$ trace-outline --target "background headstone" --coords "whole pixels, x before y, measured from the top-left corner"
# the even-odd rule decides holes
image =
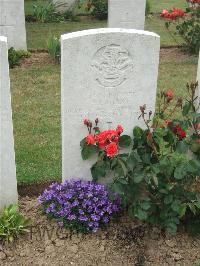
[[[9,47],[13,47],[17,50],[21,49],[25,50],[27,49],[26,40],[25,18],[24,13],[24,0],[0,0],[0,35],[2,36],[6,36],[8,39],[8,45]]]
[[[145,17],[146,0],[108,0],[108,27],[111,28],[122,28],[137,29],[142,30],[144,29]]]
[[[7,39],[0,36],[0,210],[6,205],[13,203],[17,203],[18,198],[17,189],[16,172],[15,161],[14,144],[13,133],[12,114],[11,107],[10,84],[9,75],[8,58]]]
[[[71,10],[71,7],[72,9],[74,5],[76,1],[77,0],[53,0],[53,3],[57,5],[57,10],[61,12],[63,12],[67,10]]]
[[[61,36],[61,76],[62,82],[61,86],[62,90],[61,94],[62,108],[62,175],[63,179],[76,178],[91,178],[90,172],[91,162],[82,160],[80,152],[80,147],[79,142],[87,135],[87,131],[83,123],[83,119],[86,118],[93,120],[98,117],[100,121],[100,128],[104,130],[108,129],[109,122],[113,123],[109,127],[114,128],[119,124],[124,125],[124,132],[132,135],[132,130],[135,125],[144,125],[138,120],[139,112],[139,106],[145,104],[154,112],[155,107],[160,45],[160,39],[157,34],[143,31],[124,29],[106,29],[95,29],[71,33]]]

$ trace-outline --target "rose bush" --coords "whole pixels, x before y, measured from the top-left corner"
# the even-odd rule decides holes
[[[185,11],[181,9],[173,8],[172,10],[168,10],[164,9],[161,14],[161,18],[162,17],[167,20],[165,24],[166,27],[169,32],[173,38],[177,43],[176,35],[178,35],[183,39],[184,43],[184,47],[189,51],[193,53],[198,54],[199,53],[200,43],[200,4],[199,0],[186,0],[189,4],[189,6]],[[174,32],[170,30],[173,23],[175,26],[176,31]]]
[[[144,221],[154,224],[158,224],[172,233],[176,232],[178,225],[188,212],[195,215],[199,213],[200,209],[200,193],[194,189],[195,185],[199,178],[200,170],[200,114],[196,111],[199,108],[195,94],[197,87],[197,83],[187,84],[188,97],[185,101],[180,98],[176,99],[172,89],[161,93],[157,113],[152,117],[152,111],[147,112],[146,106],[141,106],[139,119],[142,119],[146,129],[135,127],[133,130],[133,138],[122,134],[122,127],[116,127],[121,130],[112,130],[100,132],[97,124],[93,127],[90,121],[88,127],[89,134],[94,130],[93,138],[95,143],[87,142],[85,138],[81,143],[82,155],[83,159],[87,159],[94,154],[98,154],[97,162],[91,167],[91,172],[94,179],[106,176],[107,173],[113,172],[114,177],[112,187],[113,190],[121,195],[123,201],[124,207],[128,208],[130,214]],[[172,118],[178,108],[182,111],[182,118]],[[120,147],[129,147],[129,152],[123,152]],[[107,148],[112,144],[111,149]]]

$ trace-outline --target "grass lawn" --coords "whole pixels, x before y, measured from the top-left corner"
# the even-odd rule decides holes
[[[93,28],[107,27],[107,21],[89,20],[88,21],[76,22],[49,23],[26,23],[28,48],[33,49],[46,48],[47,39],[51,34],[54,35],[59,36],[62,34],[69,32]],[[167,31],[165,27],[165,21],[158,16],[160,15],[153,15],[155,16],[146,18],[145,29],[151,31],[158,33],[161,37],[161,45],[175,45],[177,44]],[[161,1],[155,0],[150,0],[151,6],[153,12],[158,12],[165,8],[169,8],[174,6],[181,7],[186,7],[186,0],[159,0]],[[46,3],[48,0],[25,0],[25,6],[26,14],[29,14],[33,12],[32,5],[38,3]],[[179,38],[178,41],[181,45],[181,41]]]
[[[187,5],[186,0],[149,0],[150,2],[151,8],[151,12],[155,12],[159,13],[162,11],[160,10],[166,9],[170,9],[174,7],[180,8],[184,8],[188,6]]]
[[[17,171],[17,177],[19,182],[24,182],[29,183],[38,181],[42,181],[54,179],[59,179],[61,176],[61,133],[60,110],[60,66],[52,64],[35,64],[22,68],[16,68],[11,70],[11,80],[12,98],[14,125],[15,144]],[[195,80],[196,75],[197,59],[194,57],[188,57],[181,54],[177,56],[176,54],[170,52],[164,51],[164,56],[162,49],[159,73],[158,87],[164,89],[173,88],[178,95],[182,96],[186,94],[185,89],[185,85],[187,81]]]
[[[106,21],[88,20],[89,21],[75,22],[52,23],[26,23],[28,49],[33,49],[46,48],[47,44],[48,37],[52,34],[53,35],[59,36],[62,34],[69,32],[87,29],[93,28],[97,28],[106,27]],[[161,37],[161,45],[175,45],[177,44],[166,30],[164,25],[165,21],[161,19],[157,16],[146,19],[146,23],[145,30],[152,31],[158,33]],[[181,39],[178,39],[179,43],[181,43]]]

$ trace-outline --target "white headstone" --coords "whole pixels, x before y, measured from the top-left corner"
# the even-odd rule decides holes
[[[0,0],[0,35],[2,36],[6,36],[8,39],[8,45],[9,47],[13,47],[17,50],[21,49],[25,50],[27,49],[26,40],[25,18],[24,13],[24,0]]]
[[[63,12],[67,10],[70,10],[74,5],[76,1],[77,0],[53,0],[53,3],[56,4],[57,10],[61,12],[63,11]]]
[[[124,132],[132,135],[133,126],[141,125],[141,121],[138,121],[139,111],[139,106],[145,104],[154,112],[155,107],[160,45],[160,39],[158,35],[154,33],[142,31],[125,29],[105,29],[94,29],[71,33],[61,36],[61,66],[62,92],[61,96],[62,106],[62,174],[63,180],[75,177],[82,178],[91,178],[90,172],[91,162],[82,160],[80,152],[80,147],[79,142],[88,134],[83,124],[83,119],[86,118],[93,120],[98,117],[100,121],[100,126],[102,130],[108,129],[108,122],[112,122],[111,128],[115,128],[119,124],[124,125]]]
[[[0,37],[0,210],[6,205],[13,203],[17,203],[18,196],[17,191],[16,171],[15,162],[14,144],[13,133],[12,115],[11,106],[10,84],[9,75],[8,58],[7,37]]]
[[[108,27],[111,28],[122,28],[137,29],[142,30],[144,29],[145,17],[146,0],[108,0]]]

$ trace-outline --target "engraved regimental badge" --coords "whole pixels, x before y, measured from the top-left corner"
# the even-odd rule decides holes
[[[98,83],[104,87],[115,87],[120,85],[126,81],[129,77],[130,74],[133,69],[133,61],[128,51],[120,46],[121,45],[110,44],[112,45],[105,46],[99,49],[93,57],[92,66],[96,74],[96,79]]]

